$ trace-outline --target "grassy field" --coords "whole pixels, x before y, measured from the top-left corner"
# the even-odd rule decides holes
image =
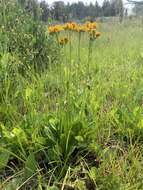
[[[99,24],[99,30],[103,34],[93,43],[92,54],[89,55],[89,41],[87,35],[83,34],[81,39],[80,47],[78,42],[79,38],[78,35],[73,34],[69,43],[60,50],[60,55],[57,62],[53,62],[49,61],[48,67],[41,73],[37,72],[29,67],[25,69],[24,74],[19,73],[19,58],[6,51],[1,53],[0,62],[0,78],[1,82],[0,101],[0,189],[5,190],[44,190],[138,190],[143,190],[143,89],[143,29],[140,21],[134,22],[130,21],[126,21],[122,24],[116,23],[105,23]],[[48,60],[52,60],[51,56]]]

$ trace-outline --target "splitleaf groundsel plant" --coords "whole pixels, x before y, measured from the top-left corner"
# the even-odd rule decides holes
[[[86,40],[87,40],[89,44],[87,54],[87,62],[85,70],[87,79],[87,84],[90,79],[90,65],[92,61],[92,54],[93,44],[97,38],[101,35],[101,33],[97,31],[97,23],[95,22],[88,22],[81,24],[74,22],[68,22],[64,24],[59,24],[51,26],[48,27],[48,33],[56,40],[59,47],[60,49],[64,51],[64,57],[68,58],[66,61],[67,78],[66,87],[67,97],[66,95],[66,100],[68,103],[68,110],[70,110],[70,95],[69,93],[71,89],[71,82],[70,82],[73,75],[72,72],[72,66],[75,62],[75,67],[76,69],[74,71],[76,80],[78,81],[79,77],[78,79],[79,72],[81,69],[81,63],[80,65],[81,59],[81,48],[82,44],[81,41],[84,36],[86,36]],[[76,36],[78,40],[77,53],[77,57],[75,61],[73,63],[72,54],[72,48],[74,45],[74,40]],[[70,115],[67,119],[68,123],[70,123]],[[63,70],[59,69],[60,71],[58,72],[62,73],[62,71]],[[62,74],[59,75],[62,77]],[[68,47],[68,51],[66,50]]]
[[[51,26],[48,27],[48,33],[53,36],[59,45],[60,49],[61,48],[65,47],[66,44],[69,44],[69,55],[64,56],[69,58],[68,62],[69,78],[70,81],[71,66],[72,62],[72,42],[73,44],[72,40],[74,36],[77,36],[78,40],[77,57],[77,65],[78,69],[80,69],[81,53],[81,40],[84,35],[86,35],[88,40],[88,44],[87,59],[86,70],[88,79],[87,80],[90,78],[90,65],[92,61],[92,51],[95,40],[101,36],[101,33],[97,31],[97,23],[95,22],[88,22],[81,24],[79,24],[75,22],[68,22],[64,24],[59,24]],[[67,54],[67,51],[64,53]],[[69,88],[68,86],[68,90],[69,92]],[[78,75],[77,73],[75,74]],[[77,72],[79,71],[75,71]]]

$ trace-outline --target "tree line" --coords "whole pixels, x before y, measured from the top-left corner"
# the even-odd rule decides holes
[[[103,4],[101,5],[100,6],[96,0],[96,2],[95,4],[91,3],[89,4],[85,4],[81,1],[77,2],[79,3],[66,4],[65,5],[63,1],[60,1],[54,2],[51,10],[52,11],[52,15],[56,20],[60,20],[61,18],[68,19],[79,19],[79,20],[89,17],[92,19],[94,19],[98,17],[105,16],[105,17],[112,16],[122,15],[124,10],[122,0],[104,0]]]
[[[128,0],[128,2],[134,4],[133,13],[134,11],[135,15],[143,16],[143,1],[136,1]]]
[[[36,0],[18,0],[19,3],[23,6],[24,6],[27,11],[31,11],[33,15],[36,19],[38,18],[45,22],[46,22],[51,18],[55,20],[60,21],[67,22],[65,21],[76,19],[74,20],[79,20],[87,18],[94,19],[98,17],[103,17],[118,16],[123,17],[125,11],[122,0],[104,0],[102,5],[100,5],[97,0],[95,3],[85,4],[81,1],[77,3],[68,3],[66,4],[62,1],[56,1],[51,5],[50,5],[44,0],[40,1]]]

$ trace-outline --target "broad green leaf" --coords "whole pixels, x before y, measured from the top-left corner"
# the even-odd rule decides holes
[[[4,152],[0,153],[0,169],[4,168],[4,166],[5,168],[7,164],[10,156],[10,153],[8,152]]]
[[[25,164],[25,177],[26,179],[30,177],[36,172],[37,168],[37,163],[35,159],[34,153],[31,153],[28,157]]]

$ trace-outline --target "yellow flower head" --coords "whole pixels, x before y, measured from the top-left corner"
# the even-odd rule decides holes
[[[96,32],[95,36],[96,34],[96,38],[100,37],[101,35],[101,33],[100,32]]]
[[[92,23],[91,24],[93,29],[96,29],[97,28],[97,24],[98,23],[94,22]]]
[[[49,34],[52,34],[57,33],[63,30],[62,26],[60,25],[53,25],[55,26],[50,26],[48,29]]]
[[[58,40],[60,45],[66,45],[68,42],[69,41],[67,37],[60,37]]]
[[[90,35],[90,39],[93,40],[94,40],[102,35],[101,34],[100,32],[96,32],[95,28],[94,30],[91,30],[93,31],[89,33]]]
[[[96,22],[88,22],[86,23],[85,24],[86,29],[87,27],[87,31],[90,31],[94,29],[94,31],[97,27],[97,26]]]
[[[90,31],[89,29],[89,34],[93,36],[96,34],[96,29],[91,29]]]
[[[67,23],[62,27],[66,30],[73,30],[74,31],[76,29],[77,25],[75,22],[69,22]]]

